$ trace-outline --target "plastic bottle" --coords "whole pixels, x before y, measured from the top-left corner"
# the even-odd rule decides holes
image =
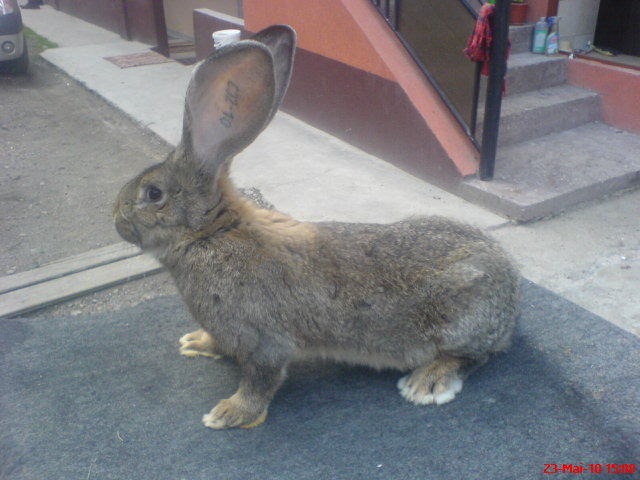
[[[547,36],[545,47],[545,54],[557,54],[559,50],[559,40],[558,17],[549,17],[549,32]]]
[[[535,24],[534,31],[532,48],[532,52],[535,53],[541,54],[545,53],[545,49],[548,32],[548,25],[546,21],[545,17],[541,17],[539,21]]]

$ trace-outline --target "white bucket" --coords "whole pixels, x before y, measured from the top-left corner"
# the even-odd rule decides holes
[[[218,49],[226,45],[239,41],[241,38],[241,31],[236,29],[229,29],[227,30],[222,30],[213,32],[212,37],[215,49]]]

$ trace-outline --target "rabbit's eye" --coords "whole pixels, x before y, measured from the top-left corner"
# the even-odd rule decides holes
[[[153,185],[151,185],[147,187],[146,192],[146,196],[149,202],[154,202],[154,203],[159,201],[163,198],[163,194],[162,190],[157,187]]]

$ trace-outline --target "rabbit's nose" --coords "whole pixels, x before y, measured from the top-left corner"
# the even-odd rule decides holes
[[[122,201],[119,197],[115,203],[113,209],[112,214],[114,218],[121,217],[126,217],[127,215],[127,211],[130,210],[130,203],[126,201]]]

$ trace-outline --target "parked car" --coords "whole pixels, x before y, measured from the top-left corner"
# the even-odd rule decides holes
[[[19,7],[16,0],[0,0],[0,68],[16,73],[23,73],[27,71],[29,62],[27,46],[25,39],[22,19]]]

